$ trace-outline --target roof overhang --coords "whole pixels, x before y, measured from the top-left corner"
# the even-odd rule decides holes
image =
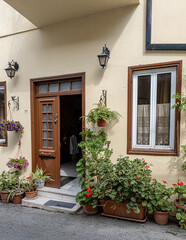
[[[41,27],[77,18],[111,10],[114,9],[127,6],[139,4],[139,0],[3,0],[22,15],[33,23],[36,27]]]

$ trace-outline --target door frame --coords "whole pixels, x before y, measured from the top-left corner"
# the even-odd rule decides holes
[[[39,97],[41,98],[44,97],[60,96],[71,95],[78,95],[76,94],[82,95],[82,116],[86,115],[85,114],[85,72],[80,73],[71,74],[63,75],[46,77],[32,78],[30,80],[30,86],[31,116],[31,151],[32,167],[32,171],[36,171],[36,147],[34,143],[35,141],[35,130],[34,132],[35,126],[35,99]],[[66,81],[64,82],[72,81],[76,81],[81,79],[82,83],[82,90],[73,90],[61,92],[54,93],[47,92],[49,93],[43,93],[37,94],[36,89],[37,91],[37,84],[45,82],[50,83],[57,82],[61,82]],[[82,123],[82,129],[86,128],[85,127],[85,120],[83,120]],[[60,135],[60,126],[58,130],[59,132],[59,137]],[[59,147],[60,145],[60,141],[59,141],[58,145]]]

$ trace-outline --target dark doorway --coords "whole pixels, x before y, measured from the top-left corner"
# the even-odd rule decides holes
[[[78,160],[82,157],[81,150],[78,146],[78,142],[79,144],[81,140],[80,132],[82,131],[82,122],[81,118],[82,114],[82,95],[68,95],[66,96],[61,96],[60,99],[60,126],[61,150],[60,169],[60,173],[61,183],[62,185],[66,182],[73,180],[78,175],[76,169],[76,165]]]

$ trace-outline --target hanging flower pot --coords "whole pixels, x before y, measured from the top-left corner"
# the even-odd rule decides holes
[[[13,121],[6,120],[8,121],[4,121],[0,123],[0,131],[4,130],[9,131],[15,131],[17,134],[17,132],[21,132],[22,133],[24,128],[19,121],[15,121],[11,120]]]
[[[98,127],[105,127],[106,125],[106,121],[104,119],[100,119],[97,123]]]
[[[21,169],[28,166],[29,164],[28,160],[24,157],[19,156],[21,157],[17,158],[12,158],[8,161],[7,165],[10,169],[11,168]]]

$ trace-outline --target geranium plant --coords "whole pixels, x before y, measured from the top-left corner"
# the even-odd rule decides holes
[[[8,121],[4,121],[0,123],[0,131],[4,130],[9,131],[21,132],[22,133],[24,128],[19,121],[15,121],[11,120],[13,121],[6,120]]]
[[[25,179],[24,177],[21,181],[21,184],[25,192],[32,192],[37,190],[37,186],[36,183],[34,183],[31,176],[30,176]]]
[[[91,206],[96,207],[98,203],[98,200],[95,198],[94,193],[94,188],[89,188],[80,192],[76,195],[76,202],[79,202],[81,206],[85,205],[86,204],[93,205]]]
[[[29,164],[28,160],[24,157],[19,156],[21,157],[17,158],[12,158],[8,161],[7,166],[10,168],[23,168],[28,166]]]

